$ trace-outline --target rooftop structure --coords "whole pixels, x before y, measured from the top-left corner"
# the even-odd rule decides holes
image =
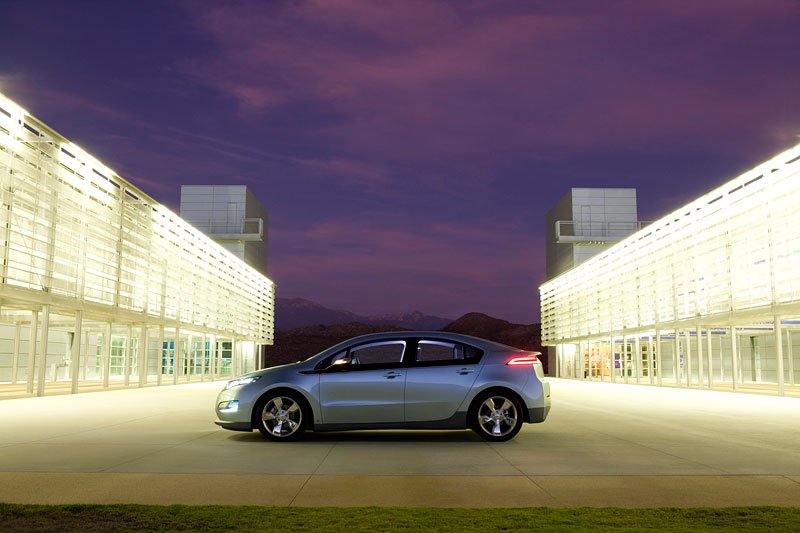
[[[267,210],[249,188],[243,185],[181,185],[180,211],[181,217],[202,231],[230,252],[263,274],[267,275],[268,243],[267,239],[268,217]]]
[[[580,264],[638,230],[640,226],[637,216],[636,190],[632,188],[571,188],[546,215],[547,277],[550,279]]]

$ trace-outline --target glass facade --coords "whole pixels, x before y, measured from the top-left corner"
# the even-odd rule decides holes
[[[96,381],[105,386],[119,378],[125,385],[162,382],[162,375],[193,379],[253,369],[259,345],[273,342],[274,283],[85,152],[0,94],[0,253],[2,257],[0,288],[0,388],[26,383],[28,393],[44,394],[45,384],[69,381],[74,391],[81,383]],[[207,356],[197,355],[197,345],[206,345]],[[170,343],[170,357],[163,354],[165,341]],[[227,364],[224,355],[226,342],[229,346]]]
[[[800,218],[796,208],[800,204],[800,144],[715,189],[634,234],[599,255],[540,286],[543,344],[556,347],[558,374],[567,377],[616,380],[703,387],[747,387],[795,394],[800,358]]]

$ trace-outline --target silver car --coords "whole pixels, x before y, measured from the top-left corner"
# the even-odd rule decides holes
[[[487,441],[503,441],[513,438],[525,423],[543,423],[550,408],[550,389],[536,352],[528,352],[497,343],[465,335],[437,332],[391,332],[360,336],[334,346],[304,361],[249,373],[228,382],[216,401],[217,424],[229,430],[250,431],[257,428],[268,440],[281,441],[296,440],[305,430],[328,431],[363,429],[472,429]]]

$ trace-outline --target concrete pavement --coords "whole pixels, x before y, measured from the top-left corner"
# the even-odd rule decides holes
[[[214,427],[212,407],[221,382],[0,401],[0,501],[27,503],[132,503],[239,504],[313,506],[360,506],[369,505],[497,507],[538,506],[677,506],[800,505],[800,399],[552,379],[553,408],[545,424],[527,425],[513,441],[488,445],[469,431],[387,431],[308,434],[303,441],[292,443],[264,442],[258,433],[232,433]]]

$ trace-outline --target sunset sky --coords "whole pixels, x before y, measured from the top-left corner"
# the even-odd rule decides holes
[[[544,281],[544,213],[571,187],[637,187],[640,219],[652,221],[800,140],[800,2],[795,0],[547,1],[313,1],[193,2],[0,0],[0,91],[154,197],[177,211],[180,184],[248,184],[269,210],[270,274],[281,297],[302,297],[362,314],[419,311],[452,318],[473,310],[524,324],[539,321],[538,285]]]

